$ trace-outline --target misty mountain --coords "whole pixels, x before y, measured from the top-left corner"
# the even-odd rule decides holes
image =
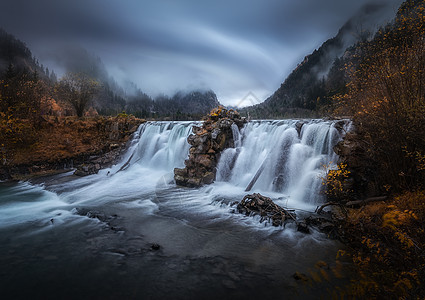
[[[142,118],[195,119],[207,113],[219,104],[215,93],[211,91],[204,92],[200,91],[180,92],[171,97],[163,95],[153,98],[139,89],[135,83],[128,81],[118,84],[116,80],[109,74],[101,58],[83,48],[71,45],[64,47],[59,47],[43,55],[47,55],[44,59],[48,60],[50,65],[54,65],[63,72],[69,72],[84,73],[97,80],[102,85],[99,91],[92,101],[92,106],[100,115],[115,115],[124,111]]]
[[[55,47],[43,53],[43,58],[49,65],[53,66],[62,73],[70,72],[77,73],[83,73],[96,80],[100,83],[100,89],[97,95],[94,96],[91,106],[98,111],[98,113],[105,115],[115,115],[123,111],[126,104],[125,91],[108,72],[100,57],[88,52],[87,50],[81,47],[73,45],[65,45],[61,46]]]
[[[0,29],[0,79],[4,79],[7,72],[13,72],[13,76],[21,76],[25,74],[36,75],[49,82],[57,80],[54,72],[51,72],[43,66],[33,57],[32,53],[25,43],[21,41],[1,28]]]
[[[377,4],[370,5],[365,6],[352,18],[341,27],[336,36],[326,41],[303,60],[291,73],[276,91],[262,103],[254,106],[242,109],[241,112],[249,112],[252,117],[257,118],[274,118],[294,116],[312,116],[322,107],[329,104],[331,97],[345,88],[346,80],[346,75],[343,69],[344,65],[348,58],[353,56],[351,46],[361,41],[366,40],[371,37],[377,26],[375,17],[378,16],[382,6]]]

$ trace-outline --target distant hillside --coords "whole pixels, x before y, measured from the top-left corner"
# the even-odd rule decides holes
[[[83,73],[96,80],[100,83],[100,88],[90,104],[92,113],[94,111],[101,115],[116,115],[124,111],[139,117],[176,120],[186,120],[198,119],[220,104],[217,99],[216,94],[212,91],[200,91],[178,92],[171,97],[163,95],[153,98],[142,91],[133,82],[126,82],[124,88],[109,74],[101,59],[97,56],[80,47],[69,46],[48,52],[46,59],[53,65],[57,66],[63,72]],[[50,70],[39,63],[25,43],[0,28],[0,80],[5,79],[19,81],[23,76],[40,79],[50,89],[44,89],[45,98],[58,98],[54,93],[53,87],[57,80],[54,70]],[[60,99],[56,99],[59,106],[63,107],[62,114],[69,114],[73,111]]]
[[[21,41],[1,28],[0,29],[0,80],[5,78],[8,71],[10,76],[21,76],[24,74],[32,74],[37,73],[37,75],[48,81],[55,80],[56,76],[55,74],[50,72],[41,65],[39,65],[38,61],[33,57],[31,52],[24,42]],[[9,73],[13,72],[13,74]]]
[[[260,118],[299,117],[309,117],[322,114],[321,109],[329,103],[332,96],[343,91],[346,84],[346,76],[343,68],[348,58],[352,59],[352,52],[356,50],[349,47],[358,42],[367,39],[371,37],[371,31],[365,29],[372,28],[375,24],[369,22],[380,12],[381,5],[367,5],[354,17],[347,22],[338,32],[336,36],[328,40],[306,57],[292,72],[275,92],[267,99],[263,103],[250,107],[242,109],[241,113],[245,114],[249,113],[252,118]]]
[[[72,72],[81,72],[89,75],[97,80],[101,83],[101,89],[98,94],[94,97],[92,105],[101,115],[115,115],[123,111],[134,115],[138,117],[182,120],[187,119],[196,119],[207,113],[213,108],[220,105],[214,92],[210,91],[203,92],[199,91],[179,92],[170,97],[164,95],[153,98],[138,88],[136,84],[129,82],[125,83],[125,89],[118,84],[113,77],[109,74],[100,58],[88,52],[84,48],[72,47],[67,49],[64,53],[58,54],[57,59],[66,70]]]
[[[208,91],[201,91],[179,92],[172,97],[164,96],[164,95],[156,97],[155,101],[145,94],[139,91],[136,96],[129,97],[128,103],[126,106],[126,111],[138,117],[149,118],[171,119],[174,120],[195,120],[199,119],[204,115],[210,112],[214,108],[220,105],[215,93],[210,90]]]

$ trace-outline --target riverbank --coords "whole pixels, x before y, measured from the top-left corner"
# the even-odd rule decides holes
[[[361,298],[416,298],[424,295],[425,258],[424,254],[425,244],[424,226],[425,216],[425,194],[423,190],[423,185],[419,184],[415,187],[393,189],[396,183],[382,185],[382,171],[381,167],[384,163],[371,154],[376,150],[367,143],[363,133],[358,131],[348,133],[334,148],[339,157],[338,169],[329,171],[326,180],[328,203],[321,207],[329,205],[339,212],[337,220],[339,224],[339,237],[347,248],[338,254],[351,261],[357,275],[350,284],[341,291],[341,297],[348,295]],[[399,175],[402,179],[406,174],[400,171]],[[417,169],[423,169],[423,165],[418,164]],[[406,182],[411,179],[406,177]]]
[[[41,121],[36,133],[36,141],[32,144],[9,150],[6,154],[0,169],[0,180],[24,180],[36,176],[43,176],[63,172],[75,168],[80,170],[79,175],[87,175],[95,173],[102,168],[108,167],[118,160],[132,134],[136,131],[139,125],[146,121],[132,116],[119,116],[115,117],[98,117],[88,118],[64,117],[60,118],[54,117],[44,117]]]
[[[424,254],[425,244],[424,226],[425,220],[425,194],[423,191],[405,192],[399,195],[391,196],[384,200],[361,204],[356,208],[344,208],[345,217],[339,220],[339,237],[345,246],[344,250],[339,252],[337,259],[352,261],[353,271],[356,276],[352,278],[351,283],[339,290],[341,297],[349,296],[359,298],[390,299],[417,299],[425,294],[424,286],[425,264],[425,258]]]

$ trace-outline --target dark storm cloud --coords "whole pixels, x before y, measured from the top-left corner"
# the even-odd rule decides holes
[[[39,0],[35,1],[19,0],[2,0],[0,6],[0,26],[27,42],[44,64],[53,66],[52,53],[60,43],[76,43],[101,57],[110,73],[119,80],[132,80],[148,93],[171,93],[178,89],[211,88],[218,94],[220,100],[226,104],[235,103],[251,90],[262,100],[276,89],[298,62],[327,39],[335,35],[340,27],[368,1],[330,0],[255,0],[177,1],[173,0],[151,1],[125,0]],[[371,26],[392,18],[401,0],[388,0],[375,7],[375,12],[369,15],[367,21]]]

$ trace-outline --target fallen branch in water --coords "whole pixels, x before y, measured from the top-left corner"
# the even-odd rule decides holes
[[[328,202],[320,206],[317,206],[315,211],[317,214],[321,214],[324,208],[328,206],[341,206],[341,203],[333,202]]]
[[[276,204],[269,198],[257,193],[245,195],[242,200],[237,206],[238,211],[247,215],[260,215],[261,217],[260,223],[266,219],[272,220],[272,226],[279,226],[284,224],[287,220],[291,219],[296,221],[296,216],[294,210],[288,210],[283,208]]]

